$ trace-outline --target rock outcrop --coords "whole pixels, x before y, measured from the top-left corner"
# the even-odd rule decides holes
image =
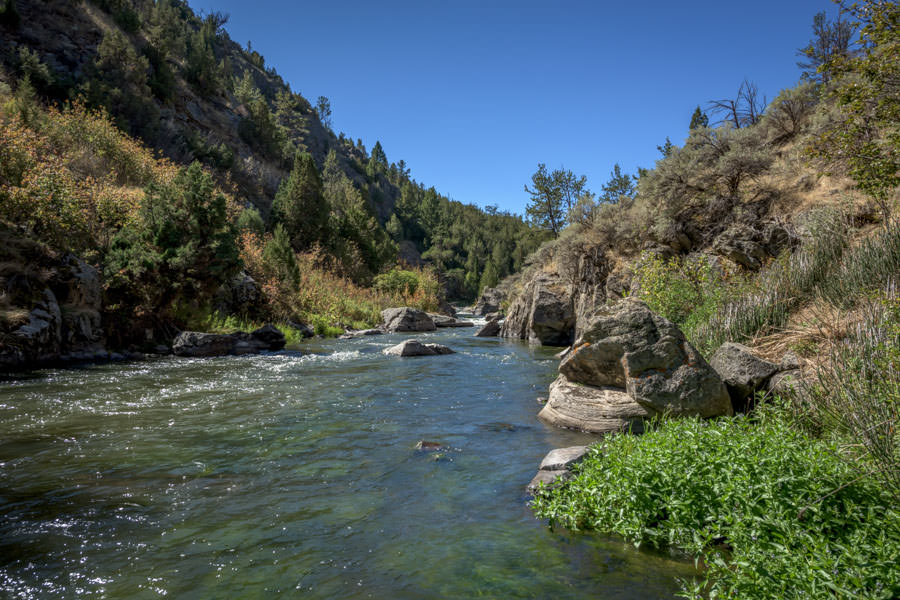
[[[496,288],[485,287],[475,304],[472,313],[476,316],[484,316],[491,313],[495,313],[501,311],[501,305],[505,298],[503,292]]]
[[[491,320],[483,326],[475,333],[475,337],[496,337],[499,335],[501,328],[501,323],[497,320]]]
[[[789,229],[777,222],[766,222],[758,229],[745,224],[738,223],[733,225],[716,237],[712,244],[712,248],[714,252],[746,268],[754,270],[759,269],[767,258],[778,256],[783,250],[792,246],[797,242],[797,238]]]
[[[172,346],[172,350],[175,355],[185,357],[207,357],[231,355],[257,354],[263,351],[275,351],[283,349],[285,345],[285,338],[277,328],[272,325],[267,325],[250,333],[240,332],[229,334],[220,334],[186,331],[179,334],[175,339]]]
[[[242,271],[219,289],[216,294],[215,301],[216,310],[227,315],[250,315],[254,313],[259,305],[262,295],[257,282],[248,274]]]
[[[779,371],[779,366],[754,355],[748,347],[737,343],[727,342],[719,347],[710,359],[710,364],[724,381],[730,395],[733,408],[736,412],[746,412],[752,403],[752,397],[755,392],[766,389],[769,379]]]
[[[571,344],[574,333],[576,320],[571,294],[558,276],[546,273],[540,273],[529,282],[511,306],[501,329],[501,336],[528,340],[528,342],[554,346],[566,346]]]
[[[381,313],[384,324],[384,329],[389,332],[421,332],[434,331],[436,326],[433,320],[426,312],[410,307],[387,308]]]
[[[643,420],[656,415],[709,417],[732,414],[731,400],[721,379],[675,325],[650,311],[644,303],[633,299],[625,299],[612,306],[602,308],[562,360],[559,368],[560,376],[550,387],[550,397],[538,417],[554,425],[598,433],[626,430],[641,430]]]
[[[383,350],[382,352],[387,355],[406,357],[415,356],[427,356],[452,354],[456,353],[447,346],[431,343],[423,343],[414,339],[409,339],[395,346]]]
[[[97,269],[70,253],[58,259],[40,255],[35,260],[49,274],[43,279],[27,274],[12,262],[9,266],[10,275],[3,278],[8,296],[15,304],[27,311],[27,320],[0,337],[0,365],[11,368],[28,367],[59,360],[87,360],[108,358],[109,354],[103,346],[104,336],[101,317],[102,299],[100,275]]]

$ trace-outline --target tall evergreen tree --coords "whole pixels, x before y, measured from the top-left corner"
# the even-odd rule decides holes
[[[554,235],[558,234],[565,222],[566,215],[561,192],[558,183],[551,173],[547,171],[546,164],[539,162],[538,169],[532,176],[532,185],[530,189],[526,183],[524,189],[531,197],[526,209],[526,213],[533,225],[551,231]]]
[[[693,130],[699,127],[707,127],[709,124],[709,118],[701,108],[699,104],[695,109],[690,121],[689,130]]]
[[[273,202],[272,210],[275,222],[283,224],[291,240],[292,246],[298,251],[309,247],[313,244],[327,239],[328,233],[329,208],[324,196],[322,181],[311,153],[303,152],[295,157],[293,169],[287,179],[283,180]]]
[[[606,203],[616,203],[623,197],[630,197],[634,195],[636,186],[636,180],[630,175],[622,172],[620,165],[616,163],[608,181],[608,182],[601,187],[603,193],[599,197],[600,201]]]

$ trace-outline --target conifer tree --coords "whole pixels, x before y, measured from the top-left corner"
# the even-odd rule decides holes
[[[328,228],[329,208],[324,196],[322,182],[313,158],[309,153],[303,152],[296,155],[292,172],[281,184],[273,202],[273,215],[275,222],[283,224],[294,248],[298,251],[307,248],[316,242],[322,242],[328,238]]]
[[[699,127],[706,127],[709,125],[709,121],[708,117],[698,104],[690,120],[689,130],[693,130]]]

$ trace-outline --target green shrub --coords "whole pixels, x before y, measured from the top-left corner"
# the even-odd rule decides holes
[[[150,185],[141,204],[137,221],[121,229],[113,240],[106,266],[113,306],[121,302],[143,314],[152,312],[155,319],[164,320],[170,316],[170,309],[181,301],[200,306],[209,300],[217,288],[235,274],[240,264],[234,233],[226,218],[225,197],[216,191],[211,177],[196,162],[181,171],[171,183]]]
[[[723,295],[726,291],[726,284],[719,269],[706,257],[675,258],[667,260],[656,254],[644,253],[635,268],[635,276],[640,284],[638,295],[655,312],[679,325],[686,331],[690,331],[698,324],[708,321],[711,315],[719,306]]]
[[[682,420],[662,423],[641,437],[625,434],[609,436],[592,448],[589,457],[577,468],[575,478],[558,489],[540,491],[532,504],[538,516],[572,529],[592,529],[620,534],[637,544],[646,543],[656,547],[675,546],[702,557],[707,567],[704,582],[684,582],[686,596],[693,598],[883,598],[895,598],[900,592],[900,515],[892,501],[872,479],[861,477],[838,454],[837,445],[809,438],[794,428],[783,411],[763,406],[754,420],[741,416],[714,421]]]

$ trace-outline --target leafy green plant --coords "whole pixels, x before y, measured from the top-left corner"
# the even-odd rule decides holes
[[[702,581],[684,582],[684,594],[692,598],[894,598],[900,591],[900,572],[895,568],[900,555],[900,516],[891,498],[873,480],[861,476],[840,456],[837,444],[812,438],[797,430],[785,410],[770,406],[759,409],[753,419],[741,416],[714,421],[684,420],[657,423],[645,436],[613,435],[596,444],[571,481],[558,489],[539,491],[532,505],[537,515],[570,529],[593,529],[620,534],[637,544],[679,547],[703,559],[707,567]]]

